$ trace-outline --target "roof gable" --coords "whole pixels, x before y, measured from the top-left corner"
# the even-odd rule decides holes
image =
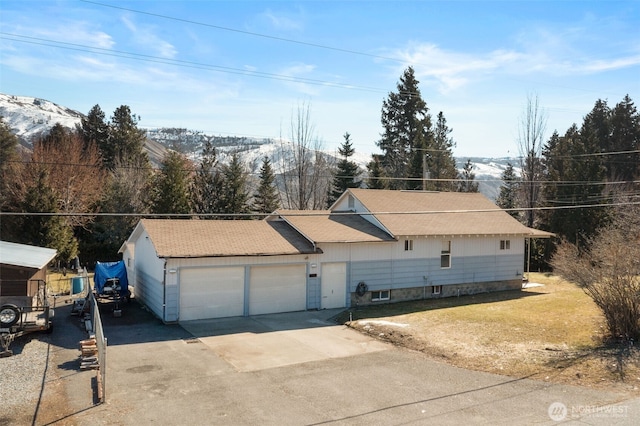
[[[550,236],[553,235],[529,228],[523,225],[480,193],[439,192],[352,189],[348,190],[359,202],[364,207],[360,214],[370,213],[381,225],[395,236],[499,235]]]

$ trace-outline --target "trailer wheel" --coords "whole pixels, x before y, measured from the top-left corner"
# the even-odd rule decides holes
[[[16,305],[9,304],[3,305],[0,309],[0,324],[4,327],[10,327],[20,320],[20,311]]]

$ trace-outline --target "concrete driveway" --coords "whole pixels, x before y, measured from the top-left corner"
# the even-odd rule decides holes
[[[238,371],[254,371],[308,362],[359,355],[389,349],[391,346],[366,336],[345,326],[330,322],[330,318],[338,314],[341,310],[314,311],[209,320],[192,321],[181,323],[182,327],[205,345],[213,350],[215,354],[229,363]]]
[[[515,425],[546,424],[635,425],[640,417],[640,400],[629,393],[617,393],[464,370],[427,358],[424,354],[372,341],[351,330],[325,322],[329,311],[186,323],[184,327],[163,324],[134,302],[125,308],[121,318],[103,317],[109,343],[107,360],[106,403],[95,406],[92,392],[95,386],[95,371],[78,372],[77,337],[70,338],[69,331],[77,327],[75,319],[56,318],[59,322],[52,337],[51,356],[43,385],[41,401],[35,410],[34,425],[207,425],[389,425],[428,424],[447,425],[470,424]],[[50,403],[63,394],[67,402],[63,407]]]

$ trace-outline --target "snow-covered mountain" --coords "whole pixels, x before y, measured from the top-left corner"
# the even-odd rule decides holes
[[[186,129],[171,128],[147,129],[147,142],[145,147],[153,164],[158,167],[167,148],[183,153],[193,160],[198,160],[204,142],[209,139],[217,149],[219,159],[222,163],[226,162],[232,152],[239,152],[242,160],[246,163],[250,172],[257,173],[265,156],[269,158],[277,171],[278,165],[287,163],[292,155],[291,143],[285,140],[252,138],[232,136],[216,136]],[[35,140],[44,135],[57,123],[71,129],[80,124],[83,114],[72,109],[38,98],[0,94],[0,114],[13,133],[19,137],[21,145],[27,149],[31,149]],[[516,173],[519,173],[517,158],[496,158],[458,157],[457,166],[460,171],[468,159],[474,164],[475,177],[479,184],[479,191],[491,199],[495,199],[499,193],[502,174],[510,161],[516,168]],[[357,152],[353,158],[364,170],[371,157],[371,153]],[[328,151],[323,154],[328,158],[337,157],[337,152]]]
[[[57,123],[69,128],[75,128],[76,124],[79,124],[82,116],[80,112],[64,107],[58,105],[52,102],[38,98],[0,94],[0,115],[9,126],[12,132],[17,135],[22,145],[28,148],[32,147],[32,141],[48,133],[51,128]]]

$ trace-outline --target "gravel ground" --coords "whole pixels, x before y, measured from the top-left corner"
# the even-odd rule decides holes
[[[44,333],[39,333],[20,337],[11,344],[10,348],[15,353],[12,357],[0,358],[0,402],[0,425],[6,424],[9,414],[14,416],[18,413],[34,415],[36,409],[43,383],[47,370],[47,366],[50,355],[50,336]]]

